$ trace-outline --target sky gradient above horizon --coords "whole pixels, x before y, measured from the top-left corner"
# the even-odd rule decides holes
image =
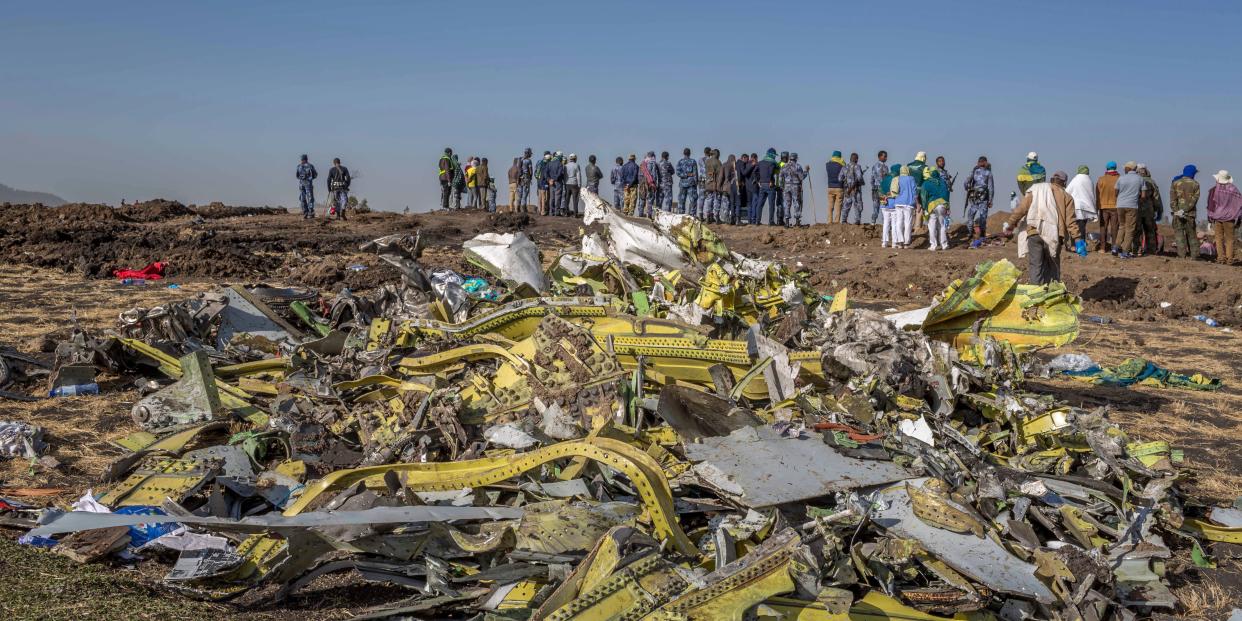
[[[0,184],[58,194],[66,200],[107,203],[161,197],[194,203],[296,206],[297,155],[307,152],[321,171],[318,199],[332,156],[361,173],[353,189],[378,209],[423,211],[437,206],[436,160],[443,147],[489,157],[505,202],[504,172],[523,147],[598,155],[606,175],[616,155],[718,147],[722,153],[789,149],[813,166],[814,196],[823,203],[824,163],[833,149],[859,152],[867,165],[883,147],[895,162],[907,162],[920,150],[947,156],[950,172],[967,173],[980,153],[992,159],[1002,196],[1015,189],[1014,174],[1028,151],[1035,149],[1050,172],[1087,164],[1097,176],[1107,160],[1146,162],[1163,190],[1186,162],[1199,166],[1201,183],[1218,169],[1242,170],[1239,54],[1242,50],[1242,4],[1194,1],[1109,3],[889,3],[774,5],[760,12],[755,2],[578,4],[503,3],[479,0],[468,4],[391,2],[27,3],[9,5],[0,24],[0,119]]]

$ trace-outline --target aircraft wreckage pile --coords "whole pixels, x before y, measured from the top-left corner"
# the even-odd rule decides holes
[[[150,392],[132,407],[141,430],[119,442],[130,454],[112,467],[111,484],[67,510],[45,510],[27,538],[86,559],[163,548],[177,559],[165,581],[179,590],[218,599],[242,595],[285,598],[323,574],[342,571],[411,588],[409,599],[374,610],[374,614],[499,619],[773,619],[1126,619],[1177,603],[1160,577],[1174,540],[1237,537],[1177,492],[1179,452],[1162,443],[1131,440],[1099,411],[1085,411],[1022,389],[1034,348],[1064,345],[1077,337],[1079,302],[1061,286],[1017,286],[1017,270],[1006,261],[987,263],[947,288],[930,309],[891,316],[849,307],[845,291],[822,297],[790,268],[730,253],[712,231],[693,218],[660,213],[654,222],[630,219],[586,191],[587,222],[603,225],[547,267],[525,234],[482,235],[465,243],[466,258],[495,277],[490,282],[420,265],[416,238],[384,237],[368,245],[403,274],[401,283],[321,301],[315,292],[235,286],[185,302],[123,313],[116,335],[77,335],[58,350],[56,376],[74,379],[101,369],[142,378]]]

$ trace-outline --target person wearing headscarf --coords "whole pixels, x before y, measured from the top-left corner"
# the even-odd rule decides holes
[[[1160,239],[1158,235],[1157,223],[1163,213],[1163,203],[1159,187],[1152,178],[1145,164],[1139,163],[1138,168],[1138,173],[1144,180],[1145,186],[1140,198],[1137,216],[1138,220],[1136,230],[1136,251],[1139,256],[1159,254],[1160,249]]]
[[[1019,188],[1019,194],[1023,194],[1036,183],[1043,183],[1046,179],[1046,171],[1038,159],[1038,154],[1033,151],[1027,154],[1026,162],[1019,170],[1016,177]]]
[[[1195,165],[1187,164],[1180,175],[1174,178],[1171,185],[1169,207],[1170,217],[1174,232],[1174,244],[1179,258],[1196,258],[1198,245],[1196,225],[1197,213],[1197,204],[1200,197],[1200,184],[1194,179],[1198,171]]]
[[[1099,218],[1099,241],[1096,248],[1097,251],[1108,251],[1116,245],[1119,226],[1119,217],[1117,211],[1117,196],[1116,185],[1120,178],[1115,160],[1106,163],[1106,173],[1096,181],[1096,193]]]
[[[944,250],[948,249],[948,237],[945,217],[948,211],[950,194],[947,183],[943,179],[939,170],[933,169],[927,179],[919,190],[920,202],[924,210],[928,225],[928,238],[931,251]]]
[[[1077,225],[1079,238],[1086,240],[1086,228],[1088,220],[1093,222],[1098,219],[1096,203],[1096,187],[1091,178],[1088,165],[1082,165],[1077,168],[1077,173],[1074,178],[1070,180],[1066,190],[1074,200],[1075,208],[1075,221]]]
[[[879,183],[882,190],[880,209],[882,217],[882,247],[898,247],[901,234],[898,230],[899,220],[895,202],[892,197],[892,189],[900,171],[901,165],[893,164]]]
[[[1011,237],[1015,228],[1019,228],[1018,256],[1028,258],[1028,279],[1031,284],[1043,285],[1060,280],[1060,254],[1063,248],[1068,246],[1072,238],[1068,223],[1075,218],[1074,200],[1065,190],[1068,175],[1060,170],[1052,175],[1051,181],[1032,185],[1024,195],[1017,208],[1003,225],[1003,235]],[[1080,238],[1073,243],[1079,254],[1085,257],[1086,249],[1085,240]]]
[[[921,187],[930,174],[930,169],[927,165],[927,154],[923,151],[918,151],[913,161],[906,165],[909,169],[909,173],[916,185],[916,189]],[[913,217],[912,230],[922,230],[924,225],[924,210],[919,208],[920,206],[916,204],[913,210]],[[916,202],[918,199],[918,195],[916,191]]]
[[[1234,184],[1232,177],[1228,171],[1222,170],[1213,176],[1217,184],[1208,192],[1207,205],[1207,216],[1215,235],[1217,255],[1217,262],[1229,266],[1233,261],[1235,241],[1235,229],[1242,218],[1242,194]]]
[[[914,210],[918,204],[918,186],[908,166],[902,166],[899,170],[900,175],[894,182],[894,191],[893,202],[897,211],[898,225],[900,237],[897,247],[905,249],[910,247],[913,223],[912,219]]]

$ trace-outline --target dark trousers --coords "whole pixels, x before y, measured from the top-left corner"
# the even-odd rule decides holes
[[[770,185],[766,186],[761,185],[755,195],[751,204],[750,215],[749,219],[751,224],[759,224],[762,220],[762,212],[765,201],[769,203],[769,223],[774,223],[776,215],[776,203],[777,193],[774,187]]]
[[[1053,255],[1052,250],[1039,235],[1030,235],[1027,239],[1028,279],[1031,284],[1043,285],[1060,280],[1060,269],[1059,258]]]
[[[448,210],[451,191],[451,184],[447,182],[441,182],[441,195],[440,199],[441,205],[441,209]]]
[[[1138,215],[1136,242],[1137,250],[1147,255],[1155,255],[1160,251],[1157,227],[1154,210],[1149,207],[1141,207],[1138,211]]]
[[[580,215],[579,198],[580,200],[580,186],[574,185],[567,185],[565,188],[565,208],[566,215]]]

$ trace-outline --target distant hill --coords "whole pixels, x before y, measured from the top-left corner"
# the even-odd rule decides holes
[[[64,205],[67,201],[53,194],[44,192],[30,191],[16,189],[0,183],[0,203],[28,204],[41,203],[47,206],[59,206]]]

